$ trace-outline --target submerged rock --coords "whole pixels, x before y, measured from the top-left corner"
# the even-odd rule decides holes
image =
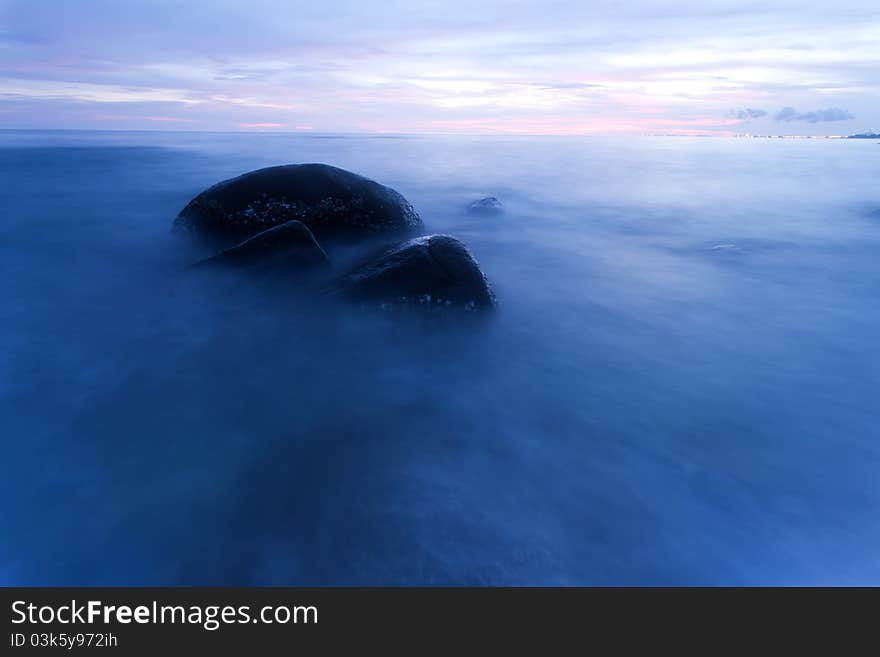
[[[336,293],[351,300],[376,302],[386,304],[426,305],[463,308],[469,310],[492,307],[497,302],[486,278],[475,259],[462,242],[448,235],[430,235],[409,240],[385,251],[377,257],[363,264],[336,282],[333,288]]]
[[[502,213],[504,209],[503,205],[499,199],[493,196],[484,198],[474,201],[468,205],[467,210],[469,214],[493,215]]]
[[[222,266],[261,267],[281,268],[295,270],[308,269],[329,264],[329,259],[306,225],[299,221],[293,220],[260,232],[237,245],[198,263],[197,266],[217,265]]]
[[[192,199],[175,220],[175,227],[211,239],[225,246],[229,246],[269,228],[294,220],[302,222],[321,240],[352,240],[376,235],[405,234],[419,231],[423,226],[419,216],[408,201],[395,190],[353,173],[324,164],[299,164],[264,168],[216,184]]]

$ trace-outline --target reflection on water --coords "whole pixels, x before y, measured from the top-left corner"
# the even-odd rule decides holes
[[[880,350],[876,337],[880,311],[879,151],[871,142],[778,142],[716,139],[398,138],[149,133],[0,133],[0,268],[0,420],[4,541],[0,542],[0,584],[879,584]],[[288,285],[226,276],[190,277],[181,269],[206,253],[168,233],[172,218],[193,194],[221,179],[269,164],[310,161],[346,167],[397,188],[415,204],[431,232],[450,232],[466,241],[489,275],[501,304],[490,321],[449,322],[339,307]],[[485,195],[501,198],[506,212],[495,217],[467,214],[466,204]]]

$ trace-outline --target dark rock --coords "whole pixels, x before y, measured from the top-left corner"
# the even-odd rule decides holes
[[[419,231],[423,226],[420,218],[408,201],[396,191],[359,175],[331,166],[320,164],[301,164],[270,167],[251,172],[217,184],[192,199],[175,220],[175,227],[209,238],[224,246],[229,246],[271,227],[293,220],[301,221],[321,240],[353,240],[376,235],[405,234]]]
[[[293,220],[267,229],[249,238],[243,242],[197,264],[197,266],[215,265],[220,266],[281,268],[292,270],[308,269],[329,264],[329,259],[308,228],[300,221]]]
[[[448,235],[432,235],[412,239],[385,251],[377,257],[361,265],[338,281],[334,287],[336,293],[354,301],[370,301],[385,304],[413,304],[463,308],[467,310],[492,307],[497,303],[488,282],[475,259],[462,242]]]
[[[468,205],[467,211],[472,214],[493,215],[503,213],[503,205],[499,199],[495,197],[487,197],[476,201],[474,201]]]

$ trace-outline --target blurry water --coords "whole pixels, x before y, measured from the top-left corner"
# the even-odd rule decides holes
[[[880,148],[872,141],[762,141],[672,138],[404,138],[148,133],[0,132],[0,412],[2,504],[1,584],[880,584],[880,345],[876,336],[880,315]],[[217,181],[267,164],[321,161],[360,172],[398,189],[416,205],[431,232],[451,232],[467,242],[493,282],[501,306],[488,322],[439,322],[326,305],[287,286],[245,279],[191,277],[180,270],[203,253],[169,233],[171,220],[192,195]],[[473,218],[462,211],[467,203],[486,194],[501,197],[508,211],[499,217]]]

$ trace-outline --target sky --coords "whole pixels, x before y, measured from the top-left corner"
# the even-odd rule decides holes
[[[0,128],[104,129],[509,134],[741,134],[820,135],[880,131],[880,3],[876,0],[655,1],[347,0],[0,0]]]

